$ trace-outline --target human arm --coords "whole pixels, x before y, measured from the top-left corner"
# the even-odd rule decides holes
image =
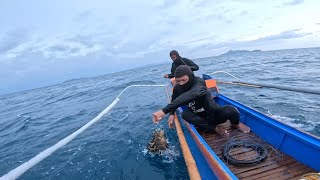
[[[174,76],[175,71],[176,67],[175,67],[174,63],[172,63],[171,72],[169,75],[168,73],[166,78],[173,78]]]
[[[174,115],[170,115],[168,118],[168,125],[171,130],[174,126],[173,127],[174,123]]]
[[[184,63],[190,67],[192,71],[196,71],[199,70],[199,66],[196,64],[191,60],[187,58],[186,58],[181,59],[185,62]]]
[[[197,81],[196,84],[193,85],[191,89],[181,94],[180,94],[174,98],[174,94],[172,101],[167,106],[162,109],[162,111],[166,114],[170,112],[174,112],[177,108],[194,100],[199,97],[206,95],[207,91],[207,89],[204,81],[203,80],[201,81]],[[175,93],[175,90],[174,91]]]
[[[165,115],[165,113],[161,110],[158,111],[154,113],[153,114],[153,122],[157,124],[158,124]],[[172,113],[168,118],[168,124],[169,128],[173,128],[174,120],[174,116]]]
[[[170,117],[173,116],[174,112],[175,114],[175,108],[174,110],[170,112],[164,113],[163,110],[160,110],[154,113],[153,114],[153,122],[155,123],[159,123],[161,120],[165,115],[165,114],[170,113],[169,119],[167,120],[170,120]],[[177,96],[177,90],[174,90],[171,98],[172,98],[173,101]],[[168,122],[169,124],[169,121]],[[169,126],[170,128],[170,125]]]

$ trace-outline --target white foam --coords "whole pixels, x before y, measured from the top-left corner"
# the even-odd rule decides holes
[[[298,119],[296,119],[284,116],[275,115],[271,115],[271,117],[280,121],[291,126],[292,127],[306,131],[310,131],[314,129],[315,126],[309,123],[308,124],[298,123],[297,124]]]

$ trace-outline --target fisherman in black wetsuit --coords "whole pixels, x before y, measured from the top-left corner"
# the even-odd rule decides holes
[[[213,101],[211,97],[211,93],[208,91],[204,80],[200,78],[195,76],[190,68],[186,65],[181,65],[176,69],[175,74],[176,81],[177,85],[174,86],[171,103],[164,107],[163,109],[153,113],[153,120],[156,124],[166,115],[164,114],[170,113],[168,120],[168,126],[172,128],[174,117],[173,115],[177,108],[183,105],[187,105],[187,109],[182,114],[183,119],[196,126],[205,129],[216,132],[223,136],[228,136],[227,131],[220,127],[217,127],[217,125],[225,122],[229,119],[232,125],[237,128],[246,133],[250,131],[245,125],[239,123],[240,118],[240,114],[238,110],[234,107],[229,105],[224,106],[220,106]]]
[[[198,64],[197,66],[192,60],[185,58],[181,57],[177,51],[176,50],[172,50],[170,53],[170,56],[173,61],[172,63],[171,72],[170,74],[165,74],[164,77],[167,78],[173,78],[176,68],[180,66],[181,65],[187,65],[192,69],[190,70],[195,71],[199,70]]]

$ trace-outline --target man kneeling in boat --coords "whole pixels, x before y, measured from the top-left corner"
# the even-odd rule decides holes
[[[207,88],[204,80],[200,78],[195,76],[190,68],[186,65],[181,65],[176,69],[175,74],[176,81],[177,85],[173,87],[172,101],[166,106],[163,109],[153,113],[153,120],[156,124],[166,115],[164,114],[170,113],[168,120],[168,124],[171,129],[174,121],[174,117],[173,115],[177,108],[183,105],[187,105],[187,109],[182,114],[183,119],[196,126],[210,131],[215,131],[219,134],[223,136],[228,136],[228,132],[222,128],[216,125],[226,122],[229,119],[233,127],[238,128],[245,133],[249,133],[250,129],[239,122],[240,118],[240,114],[238,110],[234,107],[229,105],[224,106],[220,106],[213,101],[211,97],[211,93],[207,91]]]

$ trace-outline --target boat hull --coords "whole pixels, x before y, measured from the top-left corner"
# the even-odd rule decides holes
[[[320,171],[320,140],[319,138],[308,133],[304,132],[282,123],[272,118],[252,109],[221,94],[215,94],[216,96],[213,100],[220,105],[231,105],[236,107],[240,113],[240,121],[251,128],[252,132],[278,150],[310,168],[316,171]],[[186,131],[187,141],[195,158],[200,174],[203,179],[239,179],[218,156],[216,152],[210,147],[195,127],[182,119],[181,116],[178,116]],[[179,112],[183,112],[183,108],[179,108]]]

